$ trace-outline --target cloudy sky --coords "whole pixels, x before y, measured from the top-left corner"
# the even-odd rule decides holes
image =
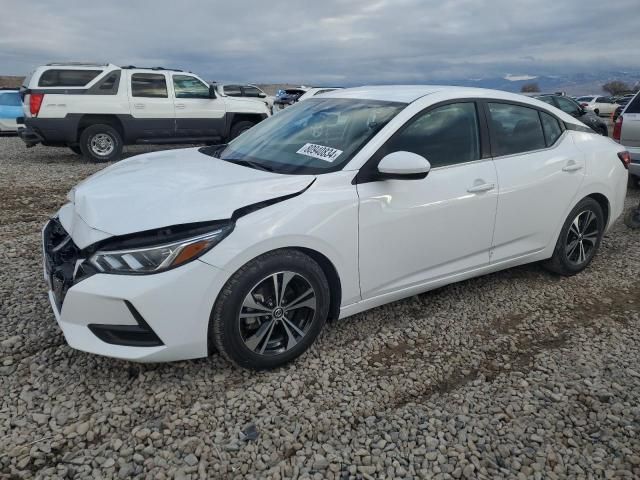
[[[330,0],[314,1],[254,0],[212,1],[200,0],[109,1],[37,0],[0,0],[0,74],[25,74],[35,66],[51,61],[86,60],[149,66],[159,65],[192,70],[210,80],[322,84],[409,83],[494,76],[537,74],[561,74],[612,68],[640,69],[640,36],[636,35],[640,12],[639,0],[619,0],[608,2],[597,0]]]

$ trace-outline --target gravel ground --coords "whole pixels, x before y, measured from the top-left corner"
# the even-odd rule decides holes
[[[0,138],[0,385],[0,477],[154,478],[640,478],[640,234],[619,223],[605,239],[593,265],[581,275],[569,279],[553,277],[534,264],[446,287],[328,325],[317,343],[293,365],[263,374],[234,369],[217,355],[201,360],[155,365],[139,365],[78,352],[67,347],[49,308],[41,272],[39,231],[45,218],[62,204],[69,187],[101,167],[88,164],[66,150],[37,147],[27,151],[17,138]],[[627,208],[638,203],[640,192],[630,191]]]

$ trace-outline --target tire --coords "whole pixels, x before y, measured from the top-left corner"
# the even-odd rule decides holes
[[[72,152],[78,155],[83,155],[83,153],[79,145],[70,145],[69,148]]]
[[[281,249],[263,255],[247,263],[232,276],[221,291],[211,313],[209,327],[209,342],[228,360],[238,366],[258,370],[271,369],[288,363],[306,351],[319,334],[328,316],[330,297],[328,282],[321,267],[311,258],[297,250]],[[276,302],[273,275],[277,276],[279,289],[285,286],[284,293],[279,295],[284,302]],[[315,307],[310,306],[315,298]],[[298,329],[293,330],[292,324]]]
[[[230,133],[230,141],[236,138],[243,133],[253,127],[255,123],[248,121],[239,121],[232,126]]]
[[[563,276],[571,276],[581,272],[589,265],[598,249],[604,233],[605,223],[604,215],[601,207],[594,199],[587,197],[579,202],[569,215],[563,226],[555,247],[553,256],[543,264],[546,269]],[[573,223],[578,220],[578,227]]]
[[[629,228],[636,229],[640,229],[640,204],[636,207],[629,211],[625,217],[624,222]]]
[[[120,159],[123,148],[123,141],[121,135],[116,129],[109,125],[103,124],[95,124],[86,128],[81,134],[79,145],[83,155],[87,159],[97,163],[115,161]]]
[[[600,111],[598,110],[600,109],[594,109],[594,113],[599,116]]]

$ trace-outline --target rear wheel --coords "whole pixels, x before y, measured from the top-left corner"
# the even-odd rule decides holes
[[[559,237],[552,257],[543,265],[550,271],[567,276],[575,275],[585,269],[592,260],[599,247],[604,232],[605,224],[604,214],[598,202],[591,198],[585,198],[572,210],[564,224]]]
[[[250,121],[239,121],[232,126],[230,133],[230,139],[232,140],[251,128],[256,124]]]
[[[320,332],[328,315],[330,296],[328,282],[321,268],[313,259],[296,250],[278,250],[261,256],[251,261],[237,271],[221,291],[211,314],[209,329],[210,340],[220,353],[238,366],[255,369],[269,369],[285,364],[302,354],[313,342]]]
[[[84,157],[94,162],[103,162],[116,161],[120,158],[123,148],[123,141],[121,135],[116,129],[109,125],[103,124],[96,124],[88,127],[81,133],[79,146]]]
[[[601,114],[600,113],[599,109],[595,108],[597,109],[594,109],[594,113],[597,115]]]

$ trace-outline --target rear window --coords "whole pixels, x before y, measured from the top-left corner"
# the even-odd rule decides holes
[[[21,106],[21,101],[20,96],[18,92],[0,92],[0,106]]]
[[[635,96],[635,97],[628,105],[625,111],[625,113],[631,113],[635,114],[640,113],[640,94],[639,94]]]
[[[102,73],[102,70],[82,70],[60,69],[52,69],[44,71],[39,80],[38,87],[84,87],[99,75]]]

